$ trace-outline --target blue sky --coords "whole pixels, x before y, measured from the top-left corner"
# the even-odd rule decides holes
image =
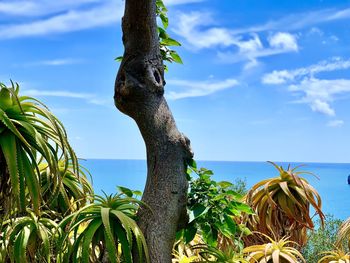
[[[167,0],[170,22],[169,34],[183,44],[178,50],[185,65],[170,65],[166,78],[166,95],[180,130],[190,137],[196,159],[207,160],[334,162],[349,162],[350,152],[350,1],[321,0],[296,1],[248,0]],[[113,91],[115,75],[119,65],[113,59],[123,53],[120,25],[124,2],[120,0],[1,0],[0,5],[0,81],[7,82],[10,78],[22,84],[22,94],[34,96],[44,101],[63,122],[68,130],[70,140],[79,156],[83,158],[104,158],[145,159],[145,151],[142,139],[134,122],[117,111],[113,104]]]

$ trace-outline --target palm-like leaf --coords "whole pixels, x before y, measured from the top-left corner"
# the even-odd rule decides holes
[[[3,239],[0,245],[4,248],[1,262],[8,262],[5,260],[9,259],[13,262],[17,263],[36,262],[51,262],[52,258],[55,254],[53,250],[56,246],[56,240],[58,236],[59,229],[54,221],[44,216],[45,212],[41,217],[36,216],[32,211],[28,210],[28,215],[17,218],[13,220],[7,220],[4,225]]]
[[[206,245],[198,245],[193,247],[195,248],[193,249],[200,249],[199,255],[200,253],[201,260],[197,261],[198,262],[211,262],[230,263],[249,263],[249,261],[245,258],[243,254],[236,251],[232,249],[227,248],[226,250],[221,250],[215,247],[211,247]]]
[[[255,245],[247,247],[243,250],[243,253],[247,254],[247,258],[249,263],[257,263],[255,262],[264,263],[295,263],[302,262],[306,263],[306,262],[301,253],[293,247],[296,245],[295,242],[291,241],[284,237],[278,241],[276,241],[267,236],[263,234],[267,240],[271,242],[260,245]]]
[[[67,134],[61,122],[48,110],[46,106],[34,98],[23,96],[19,96],[19,86],[12,83],[12,87],[7,87],[0,82],[0,159],[4,159],[7,167],[6,171],[2,173],[0,185],[9,189],[9,195],[0,194],[0,209],[3,214],[7,213],[12,199],[20,211],[24,212],[29,199],[35,213],[38,214],[42,203],[41,191],[40,191],[38,159],[44,159],[53,174],[59,172],[58,161],[60,154],[65,163],[65,171],[68,165],[68,160],[71,160],[74,170],[77,170],[77,159],[72,149],[67,140]]]
[[[91,185],[87,176],[89,173],[80,163],[77,171],[70,162],[67,168],[64,161],[59,161],[58,165],[59,173],[52,173],[48,165],[44,163],[39,164],[40,174],[40,182],[43,199],[50,209],[63,215],[66,215],[80,209],[87,204],[89,199],[93,196],[93,190]],[[53,197],[54,188],[58,188],[57,195]]]
[[[250,217],[248,228],[279,238],[289,235],[291,240],[295,241],[302,246],[306,244],[306,228],[313,229],[314,225],[310,213],[310,206],[313,207],[320,218],[323,226],[324,215],[321,210],[321,198],[315,189],[303,178],[299,176],[309,172],[296,171],[296,168],[284,170],[283,168],[273,163],[279,173],[278,177],[261,181],[252,187],[247,196],[247,201],[256,212],[257,217]],[[254,240],[248,240],[255,236],[251,236],[246,239],[247,243],[254,243]]]
[[[342,245],[342,244],[347,243],[350,251],[350,218],[347,219],[347,220],[343,222],[339,229],[338,233],[338,237],[336,242],[336,246],[340,247],[341,249]]]
[[[320,263],[349,263],[350,261],[350,251],[349,253],[345,253],[345,252],[339,249],[338,250],[332,251],[327,251],[322,253],[323,255],[323,257],[317,262]]]
[[[83,263],[96,262],[101,262],[104,257],[108,256],[109,262],[120,262],[116,259],[121,258],[128,263],[134,262],[131,251],[134,246],[137,249],[140,262],[149,262],[147,246],[143,234],[135,222],[134,217],[140,203],[138,200],[131,197],[123,198],[119,195],[104,197],[96,196],[96,203],[88,205],[64,219],[60,224],[61,228],[66,229],[66,235],[61,238],[62,247],[63,249],[62,262],[79,262]],[[79,230],[83,225],[83,230],[80,234]],[[68,254],[65,250],[68,249]]]

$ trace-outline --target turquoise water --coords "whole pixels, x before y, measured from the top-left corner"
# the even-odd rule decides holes
[[[350,185],[347,184],[347,178],[350,173],[350,164],[307,163],[301,170],[312,172],[319,177],[319,180],[311,175],[303,176],[314,186],[321,196],[323,203],[323,209],[324,213],[332,213],[336,218],[345,219],[350,217]],[[93,178],[93,185],[95,190],[98,194],[104,191],[109,194],[116,192],[116,186],[121,185],[136,190],[143,190],[146,178],[146,162],[143,160],[102,160],[90,159],[81,163],[90,170]],[[213,178],[216,180],[224,180],[234,182],[236,178],[246,179],[247,187],[250,187],[256,183],[264,179],[276,176],[277,172],[271,164],[264,162],[228,162],[206,161],[197,161],[198,167],[203,167],[213,170],[214,174]],[[300,163],[291,163],[292,167]],[[285,166],[289,163],[278,163]]]

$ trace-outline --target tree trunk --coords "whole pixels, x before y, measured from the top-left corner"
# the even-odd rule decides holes
[[[186,207],[188,183],[186,177],[186,162],[193,157],[189,141],[178,129],[164,97],[164,66],[160,55],[156,19],[156,0],[126,0],[125,13],[122,20],[123,40],[125,50],[119,71],[116,78],[114,99],[118,109],[135,120],[139,128],[145,142],[147,154],[147,180],[142,199],[151,209],[144,208],[139,210],[139,225],[145,236],[150,253],[151,263],[171,263],[171,254],[176,232],[179,227],[186,223],[187,217]]]

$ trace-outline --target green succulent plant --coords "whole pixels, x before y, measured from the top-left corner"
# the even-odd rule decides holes
[[[108,258],[108,262],[114,263],[119,262],[122,258],[122,262],[133,263],[133,256],[131,252],[134,247],[136,248],[139,262],[149,262],[148,253],[146,242],[142,233],[135,221],[135,215],[138,208],[141,203],[140,201],[131,197],[123,197],[119,194],[102,197],[100,196],[95,196],[95,203],[86,206],[67,217],[60,223],[60,227],[65,230],[66,234],[61,238],[62,256],[62,262],[79,262],[83,263],[96,262],[101,262],[103,258]]]
[[[56,241],[60,231],[56,222],[46,217],[45,212],[39,217],[32,211],[28,209],[27,211],[27,215],[6,221],[4,224],[4,229],[2,239],[0,243],[0,249],[3,253],[0,252],[1,262],[8,262],[8,260],[16,263],[39,262],[51,262],[52,258],[55,255]]]
[[[78,168],[76,171],[70,161],[66,169],[64,161],[59,161],[58,166],[59,172],[55,174],[51,172],[49,166],[45,163],[39,164],[40,176],[40,181],[42,196],[47,205],[50,210],[60,213],[64,216],[78,210],[87,204],[94,194],[91,184],[88,177],[89,173],[84,167],[79,164]],[[57,195],[53,196],[54,189],[58,185]]]
[[[306,233],[306,229],[313,229],[314,225],[310,211],[311,205],[320,219],[321,225],[324,225],[324,215],[321,210],[322,204],[321,199],[317,191],[309,184],[307,180],[301,177],[301,174],[311,174],[303,171],[297,171],[298,167],[285,169],[271,162],[280,174],[277,177],[264,180],[254,185],[247,195],[247,201],[255,211],[258,216],[251,216],[247,226],[252,229],[270,236],[275,236],[280,239],[285,236],[289,236],[291,240],[297,242],[300,246],[304,246],[307,240]],[[245,239],[247,244],[253,244],[257,242],[252,239],[256,237],[253,234]]]
[[[211,262],[230,263],[249,263],[249,262],[242,253],[240,253],[231,248],[226,248],[228,249],[222,250],[218,249],[218,248],[205,245],[198,245],[193,248],[198,249],[200,249],[199,255],[201,256],[201,260],[197,261],[198,262]]]
[[[30,204],[36,214],[39,215],[39,211],[43,203],[40,185],[40,170],[38,164],[40,160],[46,161],[51,173],[56,174],[60,172],[59,159],[63,162],[64,171],[68,169],[68,160],[70,160],[74,171],[77,171],[77,159],[68,141],[66,132],[60,121],[48,110],[46,106],[39,101],[33,98],[19,95],[19,85],[12,82],[10,88],[0,82],[0,163],[5,163],[4,168],[0,169],[0,214],[5,215],[14,207],[21,212],[25,212],[28,204]],[[55,186],[54,192],[58,191],[60,183]]]
[[[336,242],[336,246],[341,248],[344,244],[347,244],[349,251],[350,249],[350,218],[349,218],[343,222],[340,227],[338,233],[338,237]]]
[[[349,263],[350,261],[350,253],[347,253],[339,249],[332,251],[326,251],[320,254],[323,254],[323,257],[317,262],[320,263]]]
[[[284,237],[276,241],[266,235],[263,234],[269,242],[264,244],[259,245],[255,245],[248,247],[244,248],[243,253],[247,254],[247,259],[249,263],[257,263],[255,262],[264,263],[297,263],[302,262],[306,263],[306,262],[302,255],[295,247],[296,243],[292,241],[288,240],[288,238]]]

